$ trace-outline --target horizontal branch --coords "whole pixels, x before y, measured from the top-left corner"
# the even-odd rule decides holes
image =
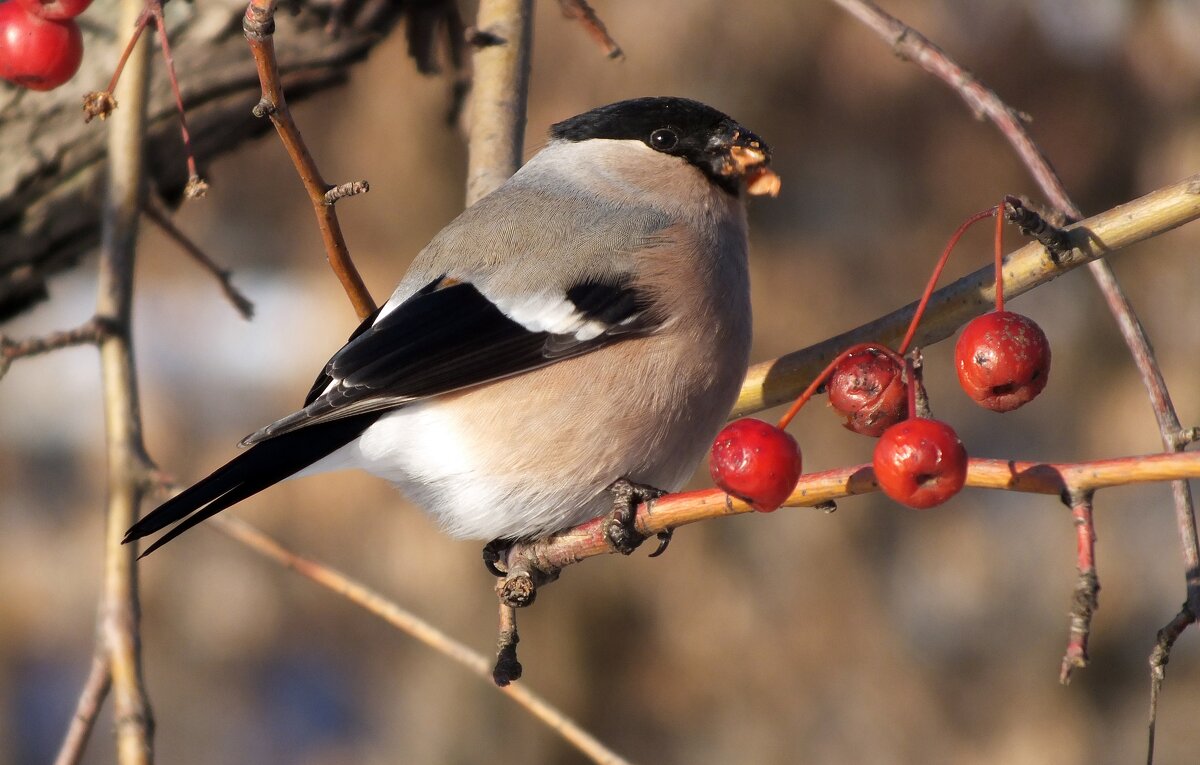
[[[1061,496],[1067,489],[1082,493],[1121,485],[1195,478],[1200,478],[1200,453],[1165,453],[1077,463],[1046,463],[974,458],[970,460],[966,482],[967,487],[1003,490]],[[604,535],[604,517],[544,539],[515,545],[509,555],[509,569],[554,571],[589,557],[611,553],[612,549]],[[680,526],[718,517],[755,512],[747,503],[728,496],[716,488],[665,496],[650,507],[639,506],[635,524],[637,530],[648,537]],[[785,505],[791,507],[813,507],[826,505],[837,499],[874,492],[879,488],[870,465],[864,464],[803,475]]]
[[[1070,226],[1073,249],[1055,260],[1041,244],[1033,243],[1014,251],[1005,258],[1004,287],[1006,295],[1015,297],[1095,259],[1153,237],[1200,217],[1200,173]],[[755,365],[749,371],[733,413],[735,417],[783,403],[798,395],[833,357],[852,344],[874,341],[893,346],[900,340],[917,306],[914,302],[881,318],[807,348]],[[994,302],[994,269],[990,264],[956,281],[934,293],[915,339],[916,345],[926,345],[947,338],[970,319],[989,310]]]

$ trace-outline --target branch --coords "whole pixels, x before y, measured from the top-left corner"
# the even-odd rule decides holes
[[[1090,492],[1069,491],[1064,497],[1064,503],[1070,507],[1076,529],[1077,545],[1077,580],[1072,601],[1068,642],[1060,667],[1060,683],[1069,684],[1074,669],[1086,667],[1089,659],[1087,652],[1093,614],[1098,607],[1099,582],[1095,564],[1095,545],[1096,537],[1093,510],[1093,498]]]
[[[111,676],[107,654],[99,646],[93,658],[92,666],[77,703],[76,711],[70,723],[54,765],[77,765],[82,759],[89,738],[103,702],[111,688]]]
[[[460,665],[516,702],[596,763],[611,765],[628,765],[627,761],[609,749],[539,695],[516,683],[500,687],[492,683],[492,669],[487,658],[375,591],[330,567],[292,552],[244,522],[227,516],[211,519],[211,524],[223,533],[264,556],[326,588],[363,608]]]
[[[1118,250],[1153,237],[1200,217],[1200,173],[1068,227],[1074,249],[1054,259],[1041,244],[1031,243],[1005,257],[1004,277],[1005,293],[1010,296],[1020,295],[1094,259],[1115,254]],[[901,338],[911,319],[917,303],[912,303],[883,317],[808,348],[750,367],[733,414],[739,416],[792,400],[837,353],[854,344],[873,341],[893,346]],[[934,293],[915,339],[917,345],[926,345],[947,338],[966,322],[990,309],[994,299],[994,267],[990,264],[954,282]]]
[[[585,0],[559,0],[560,9],[565,17],[579,21],[586,32],[605,54],[609,59],[624,59],[624,54],[619,44],[609,35],[606,26],[596,13]]]
[[[881,10],[869,0],[833,0],[891,44],[897,55],[913,61],[956,91],[979,118],[985,117],[992,121],[1010,143],[1051,203],[1060,213],[1073,221],[1082,217],[1044,154],[1032,139],[1025,127],[1026,120],[945,53],[917,31]],[[1160,367],[1144,328],[1107,262],[1099,260],[1089,263],[1089,269],[1115,319],[1149,395],[1165,448],[1182,451],[1186,443]],[[1185,567],[1185,580],[1190,613],[1200,613],[1200,547],[1191,492],[1186,482],[1177,482],[1172,486]]]
[[[1200,477],[1200,453],[1170,453],[1075,463],[1047,463],[971,458],[965,484],[969,487],[1061,496],[1066,492],[1087,493],[1116,486]],[[551,576],[566,566],[590,557],[614,553],[603,532],[605,518],[598,518],[547,538],[514,544],[508,556],[507,570],[528,576],[531,571]],[[715,518],[754,512],[748,504],[714,489],[668,495],[647,506],[639,505],[634,528],[646,537],[685,525]],[[879,489],[871,465],[865,464],[803,475],[784,506],[793,507],[822,507],[837,499],[871,493]]]
[[[247,320],[253,319],[254,304],[232,284],[231,271],[220,266],[211,258],[181,230],[175,224],[160,202],[151,195],[143,206],[142,212],[170,239],[217,280],[225,296],[242,317]]]
[[[521,164],[526,117],[532,28],[532,0],[482,0],[479,7],[475,38],[474,75],[469,134],[466,202],[468,206],[498,187],[514,173]]]
[[[112,116],[108,137],[109,175],[103,212],[96,316],[113,329],[99,344],[103,387],[108,465],[108,504],[105,528],[105,577],[98,619],[98,633],[106,648],[112,681],[118,762],[122,765],[143,765],[152,762],[152,715],[142,681],[137,590],[136,549],[121,544],[125,530],[135,521],[146,483],[147,460],[142,438],[140,408],[131,341],[130,320],[137,227],[145,189],[142,146],[145,137],[149,42],[144,35],[135,49],[116,93],[123,106]],[[126,24],[132,27],[142,8],[142,0],[122,0],[121,11]]]
[[[351,301],[359,318],[363,319],[376,311],[376,306],[351,259],[333,204],[336,199],[327,199],[326,194],[335,187],[324,180],[302,137],[287,105],[280,79],[273,41],[276,0],[251,0],[245,12],[243,28],[254,58],[262,90],[262,96],[253,113],[259,117],[268,116],[275,127],[310,199],[330,264]]]
[[[12,361],[21,358],[43,354],[54,350],[88,344],[98,344],[108,333],[108,328],[98,317],[94,317],[78,327],[50,334],[42,337],[30,338],[20,341],[13,341],[0,334],[0,379],[6,373]]]

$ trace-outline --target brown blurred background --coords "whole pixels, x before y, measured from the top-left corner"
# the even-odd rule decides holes
[[[1056,681],[1074,575],[1074,536],[1068,512],[1052,498],[970,490],[938,510],[911,513],[876,495],[842,502],[834,515],[796,509],[684,527],[664,558],[596,559],[572,568],[521,616],[525,680],[623,755],[642,763],[1129,763],[1144,759],[1148,656],[1156,630],[1175,613],[1185,591],[1168,487],[1103,491],[1097,502],[1101,607],[1095,618],[1090,665],[1065,689]],[[784,193],[751,206],[757,361],[812,343],[914,299],[939,248],[961,219],[1011,193],[1039,195],[994,128],[973,119],[958,99],[827,2],[595,2],[628,59],[611,63],[549,2],[537,9],[527,153],[537,150],[549,123],[610,100],[661,93],[695,97],[730,113],[771,142]],[[145,661],[161,763],[575,763],[583,759],[553,733],[454,664],[327,592],[203,528],[142,563]],[[180,210],[177,222],[225,264],[259,308],[253,323],[239,320],[208,277],[153,231],[142,236],[135,324],[148,442],[158,465],[188,483],[231,456],[238,438],[291,409],[356,321],[325,263],[306,198],[276,139],[270,135],[210,164],[211,195]],[[947,0],[886,3],[1034,119],[1032,130],[1083,210],[1092,213],[1200,171],[1200,6],[1189,0]],[[100,567],[103,484],[101,412],[94,350],[76,349],[17,363],[0,386],[0,763],[47,763],[56,751],[89,665]],[[325,174],[336,181],[368,177],[372,192],[338,206],[352,251],[377,299],[385,296],[418,249],[461,208],[465,148],[442,122],[450,82],[417,76],[396,35],[357,70],[349,87],[300,106],[296,115]],[[1047,329],[1056,364],[1043,397],[1004,417],[974,408],[954,385],[947,343],[927,351],[934,411],[953,422],[974,456],[1074,460],[1158,451],[1160,443],[1145,394],[1090,278],[1082,269],[1013,302]],[[300,480],[274,488],[233,511],[302,551],[351,572],[486,654],[494,648],[494,597],[475,542],[451,542],[383,482],[348,473]],[[1113,265],[1149,328],[1185,425],[1200,422],[1199,226],[1193,225],[1120,254]],[[1189,630],[1171,658],[1159,722],[1159,763],[1195,763],[1200,745],[1200,638]],[[92,313],[94,262],[53,281],[51,301],[3,328],[17,338],[75,325]],[[846,431],[818,404],[794,423],[810,471],[869,460],[871,442]],[[947,277],[981,267],[989,256],[986,232],[968,235]],[[114,760],[106,709],[85,762]]]

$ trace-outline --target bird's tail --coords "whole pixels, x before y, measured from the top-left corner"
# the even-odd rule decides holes
[[[128,543],[159,531],[174,523],[179,523],[147,548],[139,557],[144,557],[189,529],[216,514],[309,466],[355,439],[383,413],[377,411],[365,414],[332,420],[286,433],[260,442],[221,467],[205,478],[164,503],[134,524],[126,533],[122,543]]]

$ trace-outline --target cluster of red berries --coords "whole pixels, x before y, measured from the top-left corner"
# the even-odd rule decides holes
[[[823,385],[827,387],[830,405],[843,417],[845,428],[878,439],[873,455],[873,467],[878,484],[889,497],[912,508],[923,509],[941,504],[959,492],[965,483],[968,459],[964,446],[953,429],[945,422],[916,415],[917,385],[911,362],[906,364],[902,355],[910,345],[922,314],[948,256],[968,225],[995,214],[996,310],[970,321],[955,344],[956,367],[961,387],[977,404],[996,412],[1010,412],[1035,398],[1047,384],[1051,356],[1048,340],[1038,325],[1027,317],[1004,310],[1002,264],[1003,205],[975,215],[960,227],[944,250],[898,353],[877,344],[863,344],[844,351],[817,377],[776,426],[754,419],[739,419],[725,428],[713,444],[709,469],[716,484],[729,494],[747,501],[757,511],[770,512],[781,506],[796,486],[802,470],[798,444],[784,429],[802,406]]]
[[[8,0],[0,3],[0,78],[33,90],[47,91],[66,83],[77,71],[82,60],[83,46],[80,28],[74,19],[90,5],[91,0]]]

